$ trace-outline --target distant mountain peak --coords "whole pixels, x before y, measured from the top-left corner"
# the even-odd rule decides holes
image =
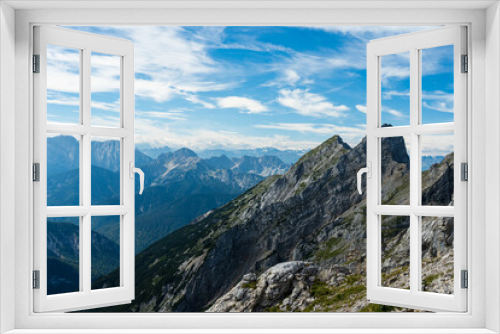
[[[182,148],[178,150],[173,152],[174,157],[175,156],[192,157],[198,157],[198,155],[193,151],[187,148]]]
[[[333,160],[333,161],[338,159],[335,156],[341,157],[340,156],[351,150],[351,147],[346,143],[343,140],[339,135],[335,135],[330,138],[315,148],[310,151],[297,161],[291,169],[292,170],[296,169],[300,164],[307,164],[312,166],[318,165],[318,161]]]
[[[187,148],[182,148],[173,152],[169,152],[160,154],[157,159],[159,162],[164,163],[172,161],[184,161],[190,158],[198,158],[198,155],[193,151]]]

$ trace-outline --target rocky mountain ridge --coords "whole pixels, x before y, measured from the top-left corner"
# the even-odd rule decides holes
[[[106,311],[158,312],[233,311],[353,311],[394,310],[387,307],[367,304],[365,296],[366,205],[363,197],[356,192],[356,171],[365,165],[365,140],[352,149],[340,137],[334,136],[304,156],[282,176],[271,176],[225,205],[208,213],[156,243],[136,256],[136,298],[132,304],[114,307]],[[383,275],[385,283],[403,288],[408,281],[405,242],[408,232],[408,222],[389,218],[384,224],[385,264]],[[434,265],[434,270],[424,271],[428,288],[447,290],[436,286],[436,277],[449,276],[452,236],[452,223],[429,219],[425,221],[431,233],[424,253]],[[404,140],[396,137],[383,139],[383,175],[384,193],[391,194],[401,187],[406,187],[409,163]],[[434,165],[423,176],[427,196],[431,203],[442,205],[450,195],[450,188],[434,187],[435,184],[449,184],[453,166],[449,157],[443,163]],[[274,287],[277,275],[268,282],[269,270],[276,266],[289,268],[287,262],[297,263],[291,272],[286,271],[283,286]],[[397,194],[391,197],[398,203],[406,202],[406,196]],[[113,274],[101,280],[103,284],[117,279]],[[271,299],[268,291],[276,291]]]

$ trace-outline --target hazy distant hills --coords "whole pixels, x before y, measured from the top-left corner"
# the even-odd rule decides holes
[[[154,242],[188,223],[198,216],[203,214],[224,204],[261,181],[269,175],[284,173],[291,166],[274,156],[233,158],[215,157],[211,159],[202,159],[194,151],[185,148],[175,151],[165,150],[154,159],[136,150],[136,165],[142,168],[146,175],[145,180],[146,188],[142,196],[136,195],[136,252],[140,251]],[[80,174],[78,169],[79,143],[73,136],[59,136],[48,139],[48,156],[60,159],[61,164],[53,163],[52,173],[48,178],[48,205],[79,205],[79,180]],[[93,205],[119,205],[119,141],[105,141],[92,143],[92,151],[91,188]],[[92,229],[115,242],[119,242],[116,226],[110,217],[96,217]]]
[[[275,156],[285,163],[292,164],[296,162],[299,158],[305,154],[308,150],[280,150],[275,148],[267,147],[268,148],[246,149],[236,149],[232,150],[228,149],[217,149],[197,150],[196,153],[200,158],[206,159],[216,157],[225,156],[229,158],[241,158],[245,156],[254,157]],[[140,144],[136,144],[136,148],[151,158],[155,159],[161,154],[176,151],[168,146],[154,147],[145,143]]]
[[[67,221],[59,221],[57,222],[49,220],[47,223],[47,239],[48,277],[47,286],[48,294],[52,294],[79,291],[79,260],[80,256],[79,249],[79,226]],[[108,273],[119,267],[120,251],[119,245],[98,233],[93,231],[91,235],[91,252],[92,256],[91,271],[92,282],[99,277]]]
[[[47,138],[47,174],[48,176],[79,168],[80,143],[77,139],[71,136],[56,136]],[[93,141],[91,144],[91,155],[92,165],[106,169],[114,172],[119,171],[120,147],[120,142],[116,140],[108,141]],[[135,154],[135,162],[136,166],[141,166],[149,163],[154,160],[136,149]]]
[[[224,155],[230,158],[241,158],[246,156],[255,157],[274,156],[278,158],[285,163],[292,164],[296,162],[299,158],[305,154],[309,150],[281,150],[271,147],[266,148],[251,149],[229,150],[218,149],[206,150],[202,150],[197,152],[199,156],[203,158],[207,158]]]
[[[429,169],[433,164],[440,163],[446,157],[442,156],[423,156],[422,159],[422,170],[425,171]]]

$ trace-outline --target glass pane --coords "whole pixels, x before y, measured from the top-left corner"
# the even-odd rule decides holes
[[[410,101],[409,97],[410,83],[410,55],[408,51],[403,53],[388,55],[380,57],[381,69],[380,75],[381,85],[381,125],[388,124],[395,126],[402,126],[410,124]]]
[[[382,232],[381,244],[382,248],[381,253],[382,257],[381,262],[381,286],[394,288],[409,289],[410,285],[410,218],[407,216],[381,216]]]
[[[120,149],[121,145],[119,139],[104,137],[92,137],[91,142],[91,202],[92,205],[120,205]]]
[[[422,205],[431,205],[442,206],[453,205],[454,185],[454,138],[453,134],[436,134],[432,135],[420,135],[421,154],[422,158],[421,163],[422,167]]]
[[[47,206],[76,206],[80,205],[80,170],[79,166],[80,146],[81,137],[77,136],[57,135],[48,133],[47,136]]]
[[[454,122],[454,45],[444,46],[421,50],[421,79],[422,91],[421,112],[422,110],[421,118],[422,124],[449,122]]]
[[[74,292],[80,291],[80,271],[79,267],[80,257],[79,246],[80,226],[80,217],[63,217],[59,218],[47,218],[47,295]]]
[[[92,289],[100,289],[120,286],[119,277],[119,273],[117,276],[117,282],[106,280],[106,283],[101,283],[100,279],[114,271],[120,269],[120,226],[121,216],[102,216],[100,217],[91,217],[91,223],[92,227],[91,242]]]
[[[52,45],[47,45],[47,122],[55,123],[80,124],[80,50],[64,47]]]
[[[91,57],[91,126],[114,127],[120,127],[120,88],[121,84],[120,80],[121,72],[121,57],[99,53],[92,52]]]
[[[422,291],[432,292],[446,294],[453,294],[454,288],[454,219],[450,217],[422,217],[422,285],[421,287]]]
[[[410,183],[409,181],[410,167],[409,148],[410,142],[409,136],[401,136],[399,137],[394,137],[382,138],[381,153],[381,171],[382,175],[381,184],[381,204],[386,205],[408,205],[410,197]]]

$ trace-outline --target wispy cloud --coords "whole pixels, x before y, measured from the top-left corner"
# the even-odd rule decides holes
[[[188,31],[183,27],[167,26],[150,26],[146,27],[100,27],[100,33],[132,40],[135,46],[135,58],[134,65],[137,78],[135,84],[136,95],[144,99],[149,99],[161,103],[172,99],[177,96],[193,100],[192,93],[207,92],[224,90],[239,84],[227,81],[227,75],[230,70],[227,65],[221,65],[209,55],[210,45],[216,40],[215,35],[221,35],[224,29],[207,29],[204,35],[204,29],[198,29],[198,34],[194,34]],[[79,88],[78,65],[79,57],[73,53],[58,49],[49,55],[54,66],[50,67],[48,88],[65,92],[78,92]],[[119,57],[94,54],[92,58],[92,92],[99,92],[119,89]]]
[[[448,102],[453,102],[454,98],[454,94],[452,93],[447,93],[443,91],[424,91],[422,94],[422,99],[425,100],[440,100]]]
[[[356,109],[360,112],[364,113],[365,115],[367,112],[367,107],[363,105],[356,105]]]
[[[152,119],[165,119],[183,121],[187,119],[182,113],[176,112],[151,111],[136,111],[135,116],[136,114],[136,118],[144,118],[144,117]]]
[[[206,101],[203,100],[194,95],[189,95],[185,97],[185,99],[195,104],[199,104],[208,109],[214,109],[215,107],[215,105]]]
[[[332,33],[339,33],[351,36],[364,41],[367,42],[368,40],[409,33],[414,32],[431,29],[436,27],[428,26],[318,26],[314,27],[308,27],[312,29],[317,29]]]
[[[47,104],[69,106],[80,106],[80,101],[77,96],[73,96],[66,94],[55,94],[52,92],[48,94]],[[116,100],[111,102],[107,102],[91,100],[91,107],[94,109],[98,109],[107,111],[111,111],[119,113],[120,111],[120,100]]]
[[[279,96],[277,100],[281,105],[292,109],[297,113],[305,116],[318,117],[339,117],[344,116],[344,112],[350,109],[344,105],[335,105],[331,102],[327,100],[327,98],[318,94],[311,93],[305,89],[281,89],[279,92]]]
[[[404,98],[409,98],[410,94],[409,90],[401,91],[392,90],[388,91],[384,90],[383,92],[382,90],[382,99],[385,100],[391,100],[395,97]]]
[[[214,149],[250,149],[270,147],[274,147],[280,149],[301,150],[313,148],[321,143],[321,141],[307,140],[298,140],[285,136],[278,135],[266,136],[245,135],[234,131],[230,131],[222,130],[216,131],[199,128],[188,128],[180,129],[165,122],[159,122],[146,118],[140,118],[136,120],[136,128],[135,139],[137,143],[148,143],[153,146],[168,146],[174,148],[188,147],[195,150]]]
[[[256,100],[244,97],[234,96],[230,96],[226,97],[217,99],[218,106],[222,108],[234,108],[238,109],[243,112],[252,114],[253,113],[262,113],[268,111],[268,108],[260,102]]]
[[[302,123],[279,123],[277,124],[263,124],[255,125],[255,127],[263,129],[268,129],[289,131],[293,131],[303,133],[309,133],[327,135],[333,136],[334,135],[339,135],[345,140],[349,143],[353,145],[358,143],[366,134],[366,130],[365,126],[356,127],[352,127],[340,126],[333,124],[324,124]]]
[[[427,103],[429,102],[425,101],[423,102],[423,106],[429,109],[434,110],[441,112],[450,113],[454,113],[454,111],[453,107],[447,106],[449,105],[445,102],[441,102],[437,101],[432,103]]]
[[[454,113],[454,93],[448,93],[441,91],[433,91],[431,92],[423,92],[422,95],[423,106],[429,109],[447,113]]]
[[[390,114],[398,118],[405,118],[409,116],[407,115],[406,115],[399,111],[391,108],[386,107],[382,107],[382,111]]]
[[[427,156],[444,156],[454,151],[454,138],[453,134],[434,134],[436,135],[421,136],[421,143],[422,155]]]

